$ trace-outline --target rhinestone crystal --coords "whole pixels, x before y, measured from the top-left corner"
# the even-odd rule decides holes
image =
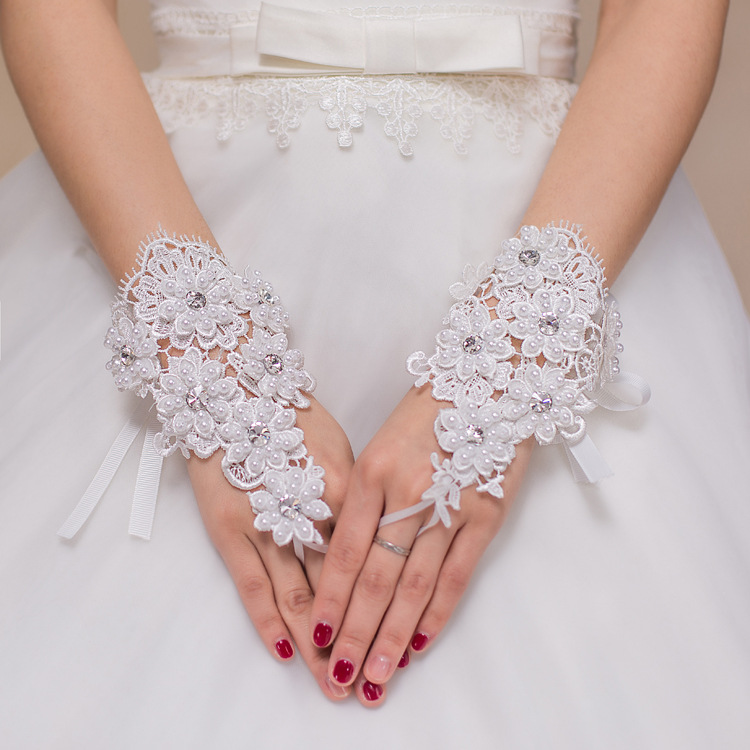
[[[538,325],[539,326],[539,330],[543,335],[550,336],[556,334],[559,330],[560,325],[558,317],[551,313],[546,313],[540,317]]]
[[[463,339],[462,346],[463,350],[468,354],[476,354],[482,350],[484,341],[478,334],[472,334]]]
[[[530,407],[533,412],[538,413],[545,413],[549,411],[554,403],[549,393],[534,393],[530,400]]]
[[[518,259],[521,264],[528,267],[536,266],[540,261],[541,257],[539,252],[533,248],[523,248],[518,255]]]
[[[262,289],[259,293],[259,297],[261,302],[269,305],[273,304],[274,299],[272,293],[267,289]]]
[[[293,520],[302,512],[301,508],[302,502],[299,498],[295,498],[289,495],[284,495],[279,501],[279,512],[288,519]]]
[[[120,348],[119,356],[121,364],[126,367],[131,365],[135,362],[136,356],[133,350],[128,346],[126,345]]]
[[[268,444],[271,438],[271,431],[265,423],[261,422],[253,422],[248,429],[250,442],[255,446],[264,446]]]
[[[267,371],[272,374],[279,374],[283,369],[283,363],[281,358],[277,354],[269,353],[264,358],[264,363]]]
[[[471,424],[466,426],[467,442],[474,444],[482,444],[484,437],[484,432],[482,428],[477,425]]]
[[[205,408],[205,394],[198,388],[190,389],[185,396],[185,400],[188,407],[196,411],[198,411]]]
[[[185,299],[187,304],[191,309],[196,310],[204,308],[207,302],[205,295],[203,293],[193,290],[187,292]]]

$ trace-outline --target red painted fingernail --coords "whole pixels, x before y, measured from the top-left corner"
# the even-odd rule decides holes
[[[279,656],[283,659],[290,659],[294,655],[294,651],[292,645],[287,639],[281,639],[275,643],[275,648]]]
[[[363,694],[366,700],[371,701],[376,701],[383,695],[383,689],[381,685],[372,683],[368,681],[365,681],[362,686]]]
[[[316,626],[314,631],[313,638],[315,645],[321,648],[328,646],[331,640],[332,632],[332,627],[326,623],[320,621]]]
[[[426,646],[429,640],[429,636],[423,633],[419,632],[414,635],[411,644],[413,650],[418,651],[423,650]]]
[[[349,682],[353,676],[354,668],[353,663],[345,659],[339,659],[334,667],[332,675],[334,679],[340,684],[345,684]]]
[[[409,665],[410,659],[409,654],[407,649],[403,654],[397,666],[402,669]]]

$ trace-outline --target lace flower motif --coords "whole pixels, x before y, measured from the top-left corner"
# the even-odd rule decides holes
[[[545,227],[541,229],[531,226],[522,227],[518,237],[504,241],[501,246],[502,253],[494,260],[500,286],[512,286],[520,284],[530,290],[538,289],[545,280],[561,280],[563,264],[571,257],[572,252],[569,246],[567,237],[559,235],[554,227]]]
[[[293,409],[283,407],[269,398],[263,397],[235,402],[230,418],[218,426],[218,433],[224,445],[225,454],[222,460],[222,468],[230,483],[242,489],[253,489],[263,481],[263,473],[268,469],[283,470],[291,460],[300,460],[305,454],[302,429],[295,427],[296,415]]]
[[[504,416],[514,422],[517,435],[522,440],[534,435],[540,444],[550,444],[554,439],[558,430],[566,437],[574,439],[582,426],[582,419],[572,413],[577,399],[576,389],[561,369],[550,367],[546,364],[541,368],[535,364],[530,364],[510,382],[507,391],[507,398],[503,410]]]
[[[530,301],[515,303],[512,308],[515,319],[508,325],[511,335],[522,341],[521,351],[526,357],[533,358],[543,354],[546,360],[557,363],[561,362],[566,352],[572,352],[581,349],[584,343],[583,333],[587,320],[581,315],[574,312],[574,301],[568,294],[557,289],[538,289],[532,296]]]
[[[291,404],[303,408],[309,405],[309,400],[303,396],[302,391],[311,391],[314,386],[314,381],[304,368],[304,358],[300,351],[295,349],[288,349],[287,337],[283,333],[272,334],[261,328],[255,328],[250,343],[240,345],[241,356],[230,355],[230,362],[238,371],[241,384],[258,395],[271,396],[284,404]]]
[[[196,342],[204,351],[218,347],[229,351],[237,346],[239,338],[247,332],[248,324],[234,304],[234,291],[229,270],[224,260],[208,246],[198,242],[180,243],[165,237],[146,259],[145,273],[130,290],[135,300],[138,317],[154,323],[154,334],[160,338],[169,338],[174,347],[184,349]]]
[[[286,545],[295,537],[305,544],[323,544],[323,538],[314,526],[313,521],[324,520],[331,516],[331,511],[321,499],[324,488],[321,469],[310,462],[306,468],[291,467],[285,471],[267,471],[264,480],[266,489],[253,492],[249,494],[251,505],[256,513],[255,526],[259,531],[272,531],[275,543],[280,546]]]
[[[104,344],[115,353],[106,366],[111,372],[118,390],[134,390],[140,397],[146,397],[149,385],[156,380],[160,372],[160,366],[157,358],[158,344],[150,335],[150,328],[142,322],[133,322],[128,315],[126,305],[119,300],[112,305],[112,317],[113,325],[108,329]]]
[[[289,320],[288,314],[281,304],[278,296],[274,294],[271,284],[263,280],[259,272],[255,271],[251,277],[241,277],[237,276],[233,279],[235,288],[234,299],[236,305],[241,309],[249,312],[253,324],[266,328],[275,333],[281,333],[287,328]]]
[[[453,454],[452,460],[454,468],[461,474],[470,474],[473,481],[475,472],[484,477],[488,477],[495,471],[504,471],[515,455],[515,450],[511,442],[514,436],[511,424],[503,418],[502,410],[496,401],[492,400],[482,406],[463,402],[453,409],[447,408],[440,411],[435,424],[435,429],[440,447],[447,452]]]
[[[225,377],[225,365],[217,360],[205,359],[198,349],[191,347],[180,357],[168,357],[168,371],[159,378],[160,390],[156,398],[157,412],[165,427],[157,436],[157,442],[168,454],[179,448],[185,456],[192,449],[198,456],[205,458],[213,454],[220,446],[216,425],[227,420],[232,412],[232,403],[241,395],[236,383],[231,377]]]

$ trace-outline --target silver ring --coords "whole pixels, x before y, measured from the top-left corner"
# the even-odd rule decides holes
[[[400,546],[383,539],[376,535],[372,541],[385,549],[395,553],[401,556],[408,557],[411,551],[411,549]]]

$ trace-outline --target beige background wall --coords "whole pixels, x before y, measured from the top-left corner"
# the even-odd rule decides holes
[[[750,3],[746,0],[732,0],[722,63],[716,87],[707,111],[685,159],[684,165],[701,199],[741,286],[746,306],[750,310],[750,235],[744,225],[750,217],[750,47],[746,42],[750,27]],[[3,65],[0,71],[0,175],[4,174],[36,147]],[[120,19],[124,34],[141,68],[148,69],[156,64],[156,54],[148,26],[148,0],[128,0],[120,3]],[[592,45],[598,0],[580,0],[583,21],[580,29],[582,53],[580,69],[584,69]]]

